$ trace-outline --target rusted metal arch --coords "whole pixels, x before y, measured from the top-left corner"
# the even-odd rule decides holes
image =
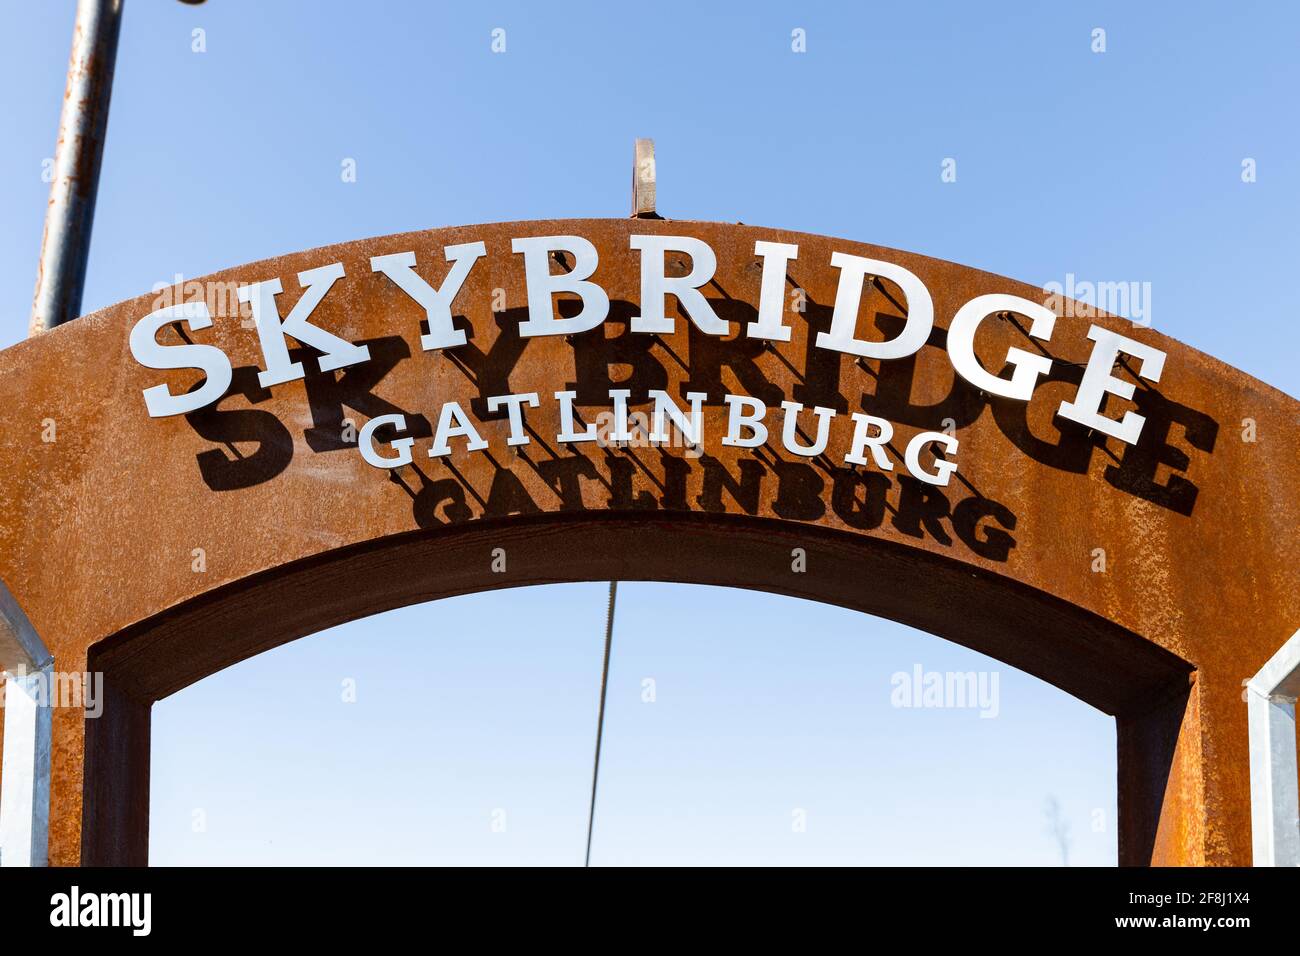
[[[1295,541],[1296,401],[1172,339],[1113,317],[1062,317],[1048,347],[1058,366],[1039,399],[1011,408],[955,381],[942,349],[947,322],[973,296],[999,292],[1042,298],[1042,291],[952,263],[843,240],[735,225],[651,220],[581,220],[464,227],[366,240],[238,267],[200,281],[201,292],[279,276],[292,305],[297,272],[340,261],[348,276],[312,321],[372,350],[372,377],[328,373],[264,390],[256,385],[257,333],[236,314],[193,336],[230,353],[238,375],[214,414],[148,419],[139,392],[161,380],[184,391],[191,378],[139,368],[125,348],[129,327],[158,304],[156,295],[128,301],[0,352],[0,402],[28,413],[0,419],[0,572],[63,667],[103,669],[107,702],[99,721],[55,713],[51,856],[53,863],[145,861],[149,708],[153,701],[246,656],[333,624],[407,603],[487,588],[571,580],[671,580],[759,588],[879,613],[975,648],[1041,677],[1117,716],[1123,863],[1245,864],[1250,861],[1248,750],[1242,685],[1284,642],[1300,619],[1300,568]],[[900,436],[953,419],[962,442],[960,478],[935,498],[902,477],[837,466],[844,439],[834,439],[826,461],[798,462],[769,447],[751,453],[711,446],[696,460],[675,449],[556,451],[542,441],[557,425],[552,408],[537,410],[535,447],[420,461],[389,476],[364,464],[336,428],[395,406],[417,416],[454,397],[480,417],[483,394],[577,386],[590,407],[613,374],[671,391],[712,384],[850,409],[868,407],[899,424]],[[698,335],[684,318],[649,345],[626,332],[640,289],[631,233],[697,236],[717,250],[719,271],[705,293],[734,328],[753,317],[760,285],[752,251],[757,240],[800,244],[788,279],[808,300],[790,342],[772,345]],[[836,294],[832,250],[897,262],[919,275],[933,294],[937,328],[914,362],[857,363],[808,349]],[[579,234],[595,243],[612,309],[605,326],[580,335],[519,342],[513,334],[525,296],[512,236]],[[1161,383],[1134,396],[1148,423],[1143,442],[1128,448],[1052,421],[1052,409],[1076,386],[1093,322],[1159,347],[1169,356]],[[455,303],[471,342],[457,350],[420,351],[421,309],[369,266],[369,257],[411,251],[432,282],[445,276],[444,245],[483,240],[489,252]],[[992,324],[977,346],[987,366],[1026,339],[1010,321]],[[863,311],[882,333],[901,321],[888,287],[874,287]],[[808,551],[809,574],[790,574],[793,547]],[[492,548],[509,550],[509,573],[490,572]],[[1089,570],[1091,548],[1106,549],[1109,571]],[[1237,431],[1248,416],[1262,438],[1248,444]],[[41,422],[57,422],[59,440],[41,443]],[[193,548],[206,548],[206,571],[191,569]],[[705,409],[716,435],[718,408]]]

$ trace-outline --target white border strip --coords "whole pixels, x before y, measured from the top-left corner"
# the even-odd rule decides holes
[[[1300,689],[1300,631],[1296,632],[1246,685],[1248,708],[1253,860],[1255,866],[1300,866],[1300,801],[1297,768],[1295,703]]]
[[[5,707],[3,763],[0,767],[0,866],[13,867],[47,866],[48,860],[49,798],[52,715],[50,693],[53,659],[9,590],[0,581],[0,669],[6,672],[5,684],[0,689]]]

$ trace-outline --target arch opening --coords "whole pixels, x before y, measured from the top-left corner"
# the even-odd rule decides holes
[[[394,536],[282,566],[210,592],[92,646],[89,667],[104,674],[104,712],[86,723],[81,862],[88,865],[147,864],[150,727],[152,702],[239,661],[297,638],[391,609],[460,594],[529,585],[614,579],[720,585],[811,599],[887,618],[961,644],[1046,681],[1117,719],[1120,864],[1149,864],[1161,839],[1166,791],[1183,722],[1195,718],[1193,668],[1185,662],[1111,622],[1016,582],[935,555],[827,530],[793,532],[776,521],[725,516],[673,516],[673,520],[561,513]],[[791,572],[791,551],[803,547],[809,565],[804,573]],[[507,555],[504,571],[493,571],[494,548]]]
[[[932,635],[834,605],[748,590],[652,582],[622,582],[618,591],[590,865],[1115,865],[1115,719],[1027,674]],[[582,866],[609,586],[594,582],[481,592],[398,609],[329,629],[248,659],[157,702],[152,719],[149,865],[533,865]]]

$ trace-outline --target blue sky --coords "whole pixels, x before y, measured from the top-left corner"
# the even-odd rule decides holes
[[[1047,799],[1056,795],[1068,827],[1071,864],[1114,863],[1114,721],[1042,682],[935,637],[844,609],[765,594],[681,585],[634,583],[620,586],[592,864],[1060,864],[1060,850],[1047,831]],[[239,664],[154,706],[151,859],[156,863],[580,864],[584,847],[607,585],[593,583],[481,594],[410,608],[340,627]],[[921,664],[928,671],[998,672],[997,717],[982,718],[978,708],[895,709],[891,677]]]
[[[734,221],[833,235],[927,253],[1038,284],[1078,280],[1147,283],[1152,325],[1294,395],[1298,393],[1295,267],[1300,255],[1299,133],[1284,106],[1300,86],[1300,12],[1286,3],[730,4],[206,3],[132,2],[127,4],[84,307],[89,312],[165,283],[260,258],[369,235],[505,219],[627,215],[632,139],[656,139],[660,211],[671,218]],[[850,612],[766,596],[680,586],[626,584],[621,595],[594,862],[1061,862],[1044,806],[1055,795],[1071,833],[1070,863],[1114,862],[1113,721],[1031,678],[929,636]],[[582,858],[605,588],[592,584],[467,597],[360,621],[243,663],[155,707],[153,856],[154,862],[578,862]],[[0,347],[24,337],[46,200],[41,161],[53,153],[74,4],[6,1],[0,47]],[[890,676],[914,667],[1000,674],[1000,715],[890,707]],[[357,703],[340,701],[340,682],[356,679]],[[641,703],[643,678],[656,679],[657,701]],[[807,53],[791,52],[793,29],[806,30]],[[357,182],[340,180],[344,160],[356,160]],[[506,52],[491,52],[493,29],[505,30]],[[1105,29],[1106,52],[1093,53],[1093,29]],[[797,809],[806,810],[806,833],[791,828]],[[940,181],[950,157],[958,179]]]

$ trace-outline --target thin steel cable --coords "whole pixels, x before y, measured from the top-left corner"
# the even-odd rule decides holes
[[[612,642],[617,588],[617,581],[610,581],[609,589],[599,706],[588,825],[584,867],[589,867],[591,854],[600,760],[602,747],[603,731]]]

